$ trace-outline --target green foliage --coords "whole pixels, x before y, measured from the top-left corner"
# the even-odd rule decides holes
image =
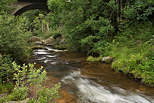
[[[21,17],[26,19],[24,21],[24,26],[27,30],[32,31],[33,36],[36,36],[44,38],[50,37],[49,33],[50,33],[48,20],[46,16],[45,17],[46,13],[46,12],[41,11],[37,10],[32,10],[28,11],[22,14]]]
[[[12,80],[14,71],[12,68],[12,66],[11,62],[12,64],[12,59],[8,56],[0,56],[0,93],[9,93],[13,90],[14,86],[13,81],[12,83],[13,78]]]
[[[0,98],[0,102],[3,103],[9,101],[18,101],[22,100],[26,98],[28,94],[28,88],[26,87],[15,87],[12,92],[12,93],[7,96],[2,97]]]
[[[154,4],[153,0],[130,0],[119,2],[115,0],[71,0],[69,3],[64,0],[48,0],[48,5],[51,10],[53,10],[52,14],[48,15],[49,20],[55,21],[51,23],[51,27],[55,29],[56,28],[61,28],[60,30],[61,34],[64,34],[67,44],[71,49],[75,49],[86,52],[90,55],[97,56],[103,57],[104,56],[110,56],[115,57],[115,61],[112,63],[112,67],[118,71],[122,71],[127,74],[131,73],[137,78],[141,78],[143,82],[149,85],[154,85],[153,61],[153,57],[154,31],[153,27],[154,19],[153,13],[154,11]],[[91,61],[95,61],[100,58],[96,58],[90,56],[87,60]]]
[[[48,5],[50,6],[48,6],[51,11],[52,9],[52,12],[56,13],[61,11],[63,8],[62,7],[63,3],[62,2],[64,1],[60,0],[48,0]]]
[[[106,53],[108,52],[108,54],[116,58],[116,60],[112,63],[112,67],[118,71],[121,71],[127,74],[133,74],[135,78],[139,78],[143,81],[142,82],[152,86],[154,85],[154,66],[153,61],[154,63],[154,58],[153,44],[154,42],[152,41],[153,37],[154,36],[150,34],[154,34],[153,28],[153,24],[150,22],[145,22],[137,23],[137,22],[135,23],[129,27],[126,27],[125,31],[121,32],[120,31],[120,35],[116,37],[110,45],[110,51],[108,51],[106,49]]]
[[[29,93],[31,93],[31,91],[35,92],[36,97],[31,99],[29,102],[32,103],[48,103],[50,101],[54,101],[54,99],[58,98],[59,94],[58,89],[60,88],[60,84],[56,85],[52,88],[49,89],[42,86],[42,84],[45,80],[47,78],[46,76],[46,72],[47,71],[43,70],[43,67],[35,69],[37,68],[33,67],[36,65],[34,64],[29,64],[27,65],[23,64],[23,66],[17,65],[14,61],[12,64],[12,68],[14,71],[13,78],[16,82],[15,81],[15,86],[12,92],[12,93],[7,96],[0,98],[0,102],[13,101],[18,101],[26,99]],[[0,87],[2,87],[1,84]]]
[[[35,68],[34,65],[36,64],[29,64],[27,65],[23,64],[22,66],[18,65],[14,62],[11,61],[14,60],[21,63],[21,62],[25,61],[29,58],[32,51],[31,50],[31,45],[30,41],[29,41],[32,35],[32,32],[28,31],[29,30],[33,31],[36,35],[40,36],[45,35],[49,32],[47,29],[49,29],[48,24],[48,23],[45,18],[45,15],[39,13],[41,12],[33,11],[32,13],[23,14],[23,16],[18,17],[12,16],[8,14],[12,9],[9,5],[15,1],[17,0],[2,0],[4,1],[0,1],[0,49],[0,93],[11,93],[7,95],[0,98],[1,103],[9,101],[19,101],[27,98],[28,94],[30,94],[33,90],[38,96],[34,99],[38,101],[38,100],[42,103],[44,99],[47,103],[51,100],[57,98],[58,94],[58,89],[61,87],[58,85],[50,89],[48,89],[42,86],[42,84],[45,80],[47,78],[46,76],[46,72],[42,67],[40,68]],[[33,16],[30,14],[34,14],[37,15],[38,13],[40,14],[36,17],[30,18]],[[42,34],[45,32],[46,34]]]
[[[52,15],[56,16],[54,20],[54,18],[52,19],[53,21],[59,18],[59,22],[55,22],[60,25],[59,26],[63,25],[63,28],[65,29],[61,29],[62,34],[64,34],[67,42],[68,46],[75,49],[79,49],[83,51],[88,51],[92,49],[94,44],[99,42],[102,40],[103,40],[109,36],[111,36],[114,31],[114,29],[112,25],[111,26],[110,14],[111,16],[111,11],[117,8],[116,7],[115,5],[114,9],[113,9],[111,5],[113,5],[113,1],[108,3],[104,1],[100,0],[95,1],[85,0],[74,0],[70,2],[61,1],[53,0],[49,0],[48,3],[50,9],[54,11]],[[98,40],[92,40],[96,38]],[[56,7],[56,8],[54,7],[55,5]],[[87,42],[91,41],[90,42],[90,43]]]
[[[132,5],[125,6],[124,11],[123,9],[124,16],[125,18],[133,20],[138,20],[145,21],[153,19],[154,18],[150,18],[151,15],[153,15],[154,9],[154,1],[152,0],[133,0]]]
[[[90,56],[87,58],[87,61],[92,61],[90,62],[99,61],[103,58],[99,57],[97,58]]]
[[[34,98],[28,101],[28,103],[46,103],[51,102],[49,103],[54,103],[54,100],[58,98],[59,97],[59,93],[58,89],[60,88],[60,84],[56,85],[54,87],[50,88],[43,88],[38,91],[36,98]]]
[[[127,74],[131,73],[132,74],[137,78],[142,79],[142,82],[147,84],[148,85],[152,85],[150,86],[154,85],[154,80],[153,82],[154,78],[153,79],[154,75],[154,63],[153,65],[154,60],[153,57],[154,57],[153,53],[154,53],[151,46],[147,44],[142,44],[142,46],[140,45],[141,46],[137,46],[131,47],[131,48],[127,46],[128,47],[117,47],[113,49],[112,54],[116,59],[112,64],[112,68],[116,69],[117,71],[121,71]]]
[[[0,14],[2,14],[10,12],[12,9],[10,6],[7,5],[10,5],[12,3],[13,3],[18,0],[1,0],[0,3]]]
[[[13,75],[14,70],[12,70],[12,64],[11,66],[12,61],[9,56],[4,56],[6,57],[2,56],[4,57],[0,57],[0,77],[2,81],[2,83],[8,81],[12,80],[12,76],[13,78],[12,73]]]
[[[25,28],[27,28],[29,30],[33,31],[34,28],[37,29],[39,28],[35,28],[34,23],[36,18],[40,17],[40,19],[43,19],[45,14],[46,14],[46,12],[38,10],[30,10],[28,11],[27,11],[20,15],[22,18],[26,18],[25,21]],[[43,16],[41,17],[38,15],[42,15],[43,13]]]
[[[13,76],[12,78],[16,81],[15,84],[15,86],[12,92],[12,93],[7,96],[1,98],[0,101],[9,101],[13,100],[15,101],[22,100],[27,98],[30,87],[31,86],[37,86],[37,88],[40,88],[42,84],[46,77],[46,71],[44,71],[43,72],[42,67],[38,69],[34,68],[34,64],[29,64],[27,65],[23,64],[23,66],[18,65],[14,62],[13,61],[11,68],[13,72],[14,70]]]
[[[0,29],[1,27],[0,32],[0,53],[4,55],[8,54],[15,60],[20,61],[24,61],[29,57],[31,53],[31,49],[30,45],[31,45],[28,41],[31,36],[31,32],[29,32],[23,28],[23,23],[24,19],[23,18],[19,18],[7,15],[0,15]]]
[[[14,84],[10,82],[8,83],[3,83],[1,79],[0,82],[1,80],[0,85],[0,94],[6,93],[10,93],[13,89],[14,88]]]
[[[87,36],[87,37],[81,40],[82,47],[86,49],[85,50],[89,51],[94,47],[95,43],[94,41],[97,41],[101,38],[98,36]]]
[[[47,76],[46,78],[46,71],[42,69],[44,68],[42,67],[36,69],[35,66],[34,68],[35,64],[29,64],[27,65],[23,64],[23,66],[20,66],[15,63],[13,63],[13,68],[15,69],[16,73],[14,73],[14,78],[16,81],[16,87],[21,89],[21,91],[16,91],[16,89],[15,90],[16,92],[12,95],[15,95],[15,97],[17,92],[21,92],[17,94],[20,94],[18,95],[17,96],[23,96],[22,97],[24,100],[26,96],[27,97],[28,94],[25,93],[28,93],[28,89],[27,87],[31,88],[36,93],[36,97],[30,100],[29,102],[32,103],[48,103],[48,102],[53,100],[57,98],[58,98],[59,94],[58,90],[60,87],[60,83],[59,85],[55,85],[55,87],[49,89],[44,87],[42,87],[42,83],[46,80]]]
[[[13,69],[15,70],[14,76],[14,80],[16,80],[16,86],[22,86],[39,85],[43,83],[43,82],[46,78],[46,72],[47,71],[43,70],[43,67],[39,68],[38,69],[33,66],[36,64],[29,64],[27,65],[23,64],[23,66],[18,65],[14,62],[11,64],[13,65]]]
[[[45,15],[41,14],[39,14],[34,20],[32,23],[33,27],[33,35],[36,36],[45,37],[46,34],[47,36],[47,32],[46,31],[50,32],[47,30],[49,29],[47,21],[45,19]]]
[[[14,91],[9,95],[10,100],[17,101],[26,99],[28,94],[28,88],[26,87],[16,87],[12,90]]]
[[[50,28],[52,28],[52,30],[55,30],[59,27],[60,23],[60,18],[58,14],[54,14],[51,12],[52,13],[48,13],[46,16],[46,19],[49,23]]]

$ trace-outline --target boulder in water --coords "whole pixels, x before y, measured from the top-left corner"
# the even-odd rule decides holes
[[[111,57],[110,56],[106,57],[103,57],[101,61],[104,63],[109,63],[109,64],[113,62],[114,58],[115,57]]]

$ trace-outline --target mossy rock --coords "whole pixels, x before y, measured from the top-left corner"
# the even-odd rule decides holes
[[[114,58],[115,57],[111,57],[109,56],[107,57],[103,57],[101,61],[104,63],[111,64],[113,62]]]
[[[56,49],[65,50],[66,49],[66,45],[62,44],[58,45],[55,45],[54,48]]]
[[[35,49],[43,49],[48,50],[46,47],[38,45],[36,45],[32,48]]]

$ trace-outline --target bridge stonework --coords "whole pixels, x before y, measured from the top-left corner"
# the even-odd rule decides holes
[[[20,15],[25,12],[29,10],[33,10],[38,9],[44,11],[49,12],[49,10],[47,4],[47,0],[17,0],[19,1],[13,4],[12,5],[13,9],[14,8],[16,9],[11,13],[16,16],[19,15]]]

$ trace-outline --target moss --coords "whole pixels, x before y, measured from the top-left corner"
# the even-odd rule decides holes
[[[103,57],[97,57],[97,58],[90,56],[87,58],[87,61],[91,61],[92,62],[97,61],[101,61],[101,58]]]
[[[43,46],[39,45],[35,45],[34,47],[33,45],[33,49],[46,49],[47,51],[47,48]]]
[[[55,45],[54,48],[57,49],[63,50],[67,48],[65,44],[58,44],[60,45]]]

